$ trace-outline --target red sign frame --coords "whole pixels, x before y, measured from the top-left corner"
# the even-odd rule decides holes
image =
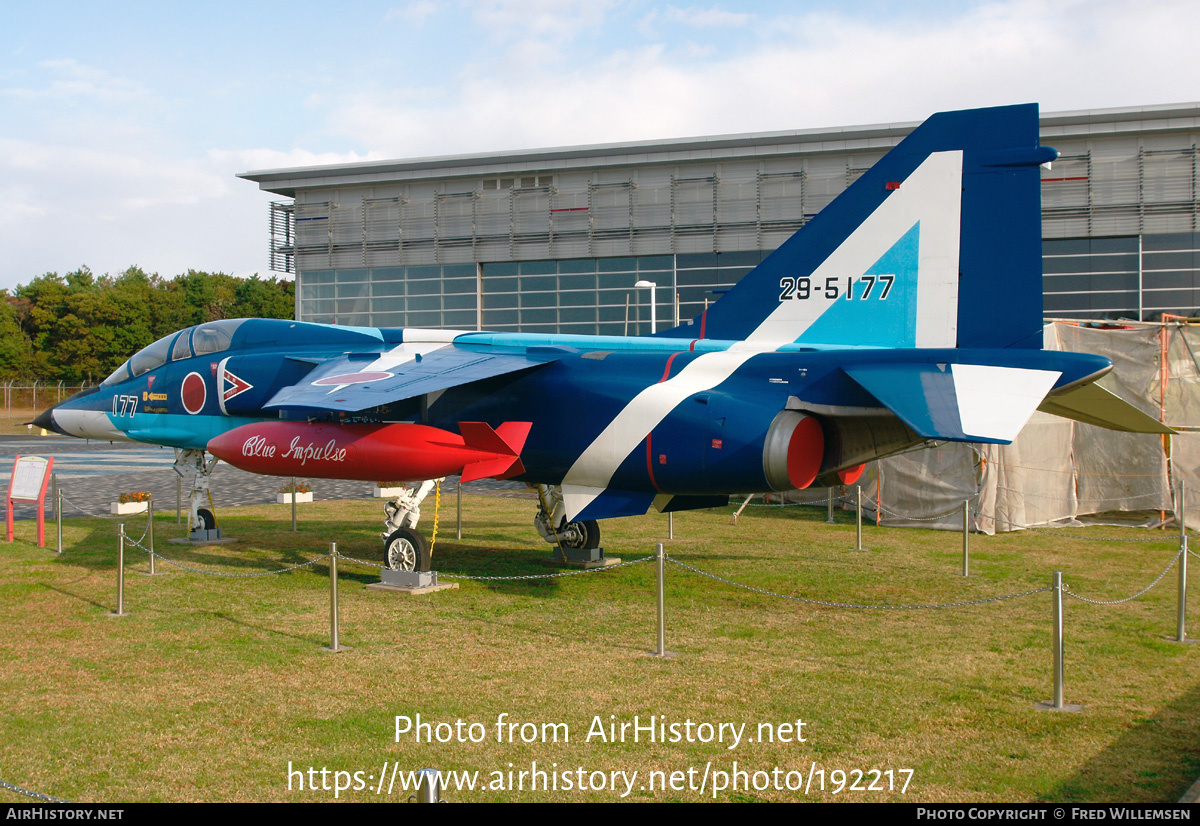
[[[13,468],[6,495],[6,540],[11,543],[14,539],[14,502],[36,503],[38,507],[37,516],[37,538],[39,547],[45,547],[45,496],[52,474],[54,457],[46,457],[46,466],[37,498],[13,497],[13,490],[22,456],[17,455],[14,461]],[[29,456],[25,459],[40,459],[44,457]]]

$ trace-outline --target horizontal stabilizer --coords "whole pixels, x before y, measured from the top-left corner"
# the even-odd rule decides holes
[[[861,364],[844,368],[846,373],[921,436],[928,439],[998,443],[1011,443],[1061,375],[1055,371],[967,364],[931,363]]]
[[[1037,409],[1051,414],[1113,430],[1129,432],[1171,434],[1175,431],[1097,384],[1092,383],[1047,397]]]

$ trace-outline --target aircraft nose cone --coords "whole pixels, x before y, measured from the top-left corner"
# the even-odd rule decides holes
[[[61,434],[66,436],[65,432],[54,424],[52,414],[54,407],[46,409],[33,420],[33,426]]]

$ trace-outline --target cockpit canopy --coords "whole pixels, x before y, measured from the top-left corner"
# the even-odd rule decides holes
[[[112,385],[144,374],[165,364],[168,360],[175,361],[195,356],[208,355],[223,351],[230,347],[234,333],[247,319],[228,319],[210,322],[189,328],[160,339],[144,348],[124,363],[105,380],[102,385]]]

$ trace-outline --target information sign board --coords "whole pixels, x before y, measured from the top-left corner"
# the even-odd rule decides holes
[[[44,510],[45,496],[53,463],[53,457],[16,456],[6,498],[6,538],[10,543],[14,538],[14,502],[37,503],[37,524],[38,546],[45,547],[45,517]]]

